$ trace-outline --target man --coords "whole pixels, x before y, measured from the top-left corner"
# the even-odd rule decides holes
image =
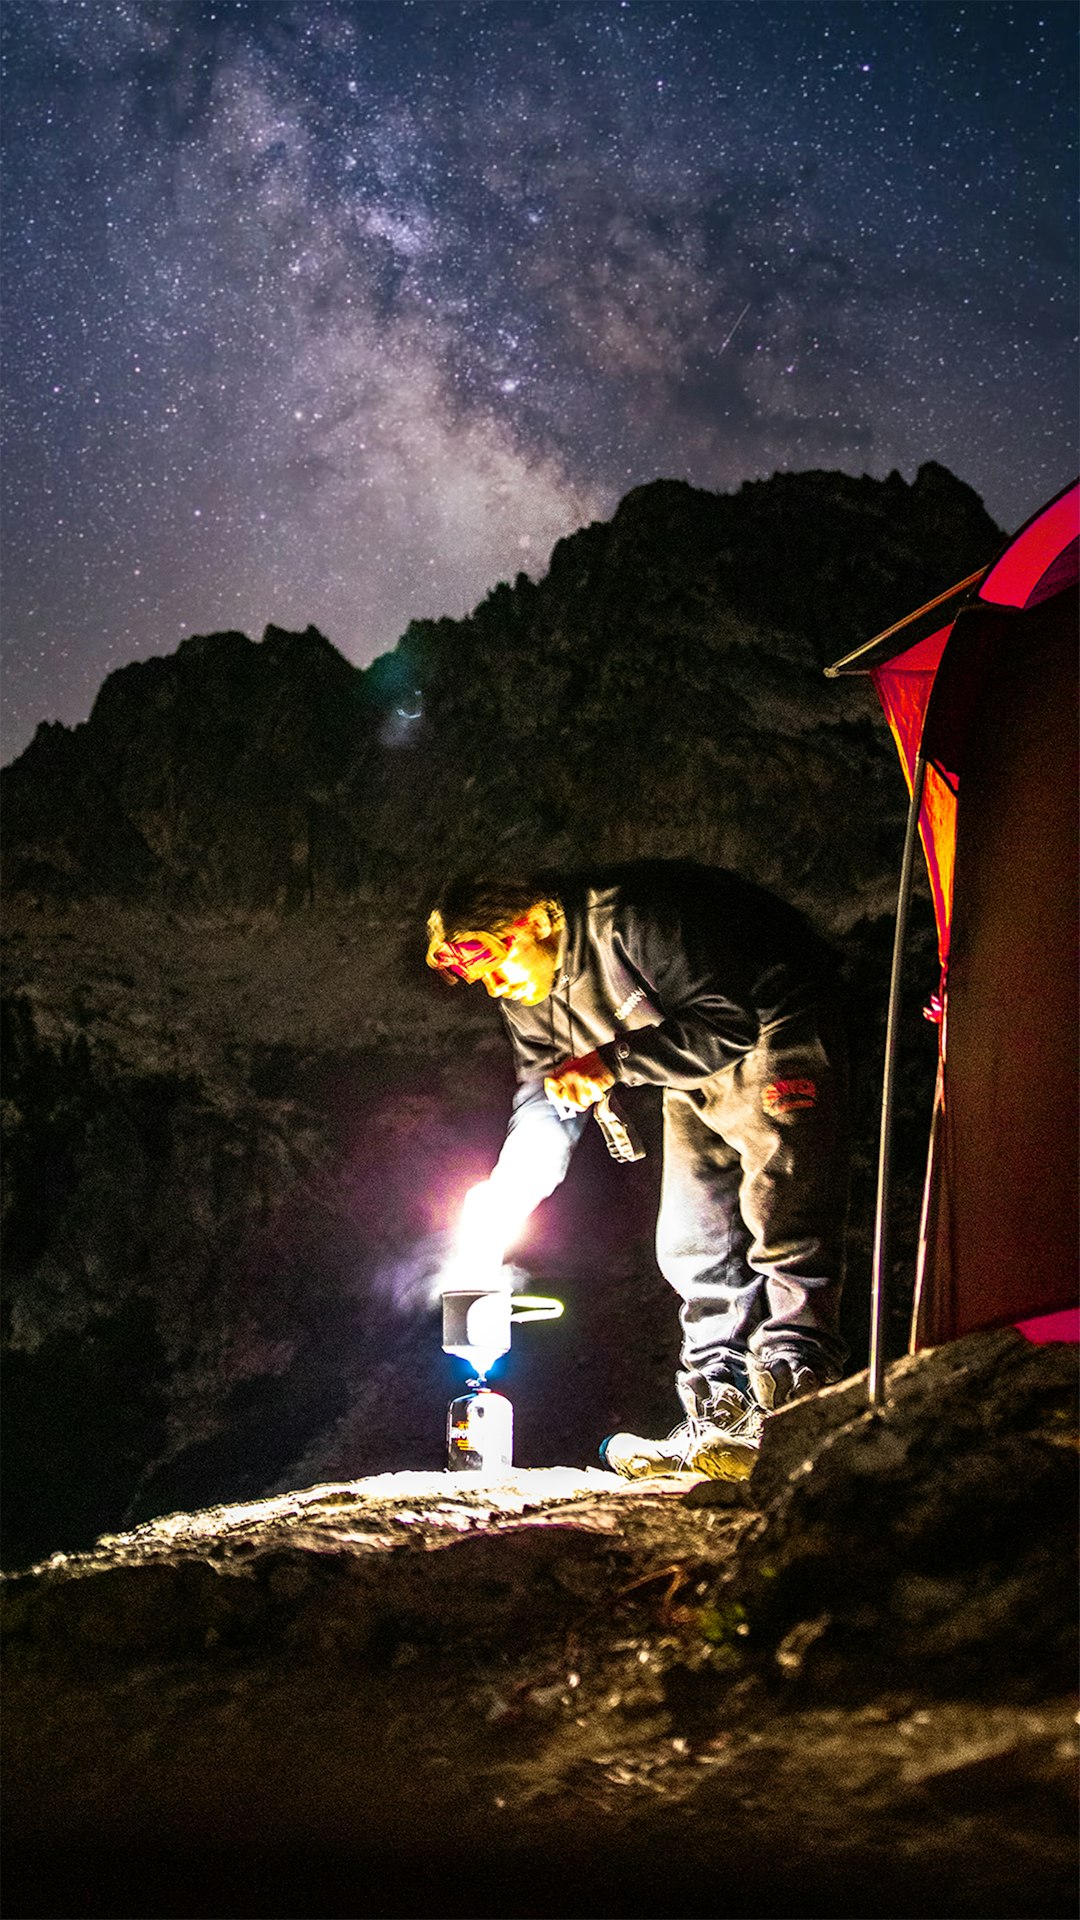
[[[618,1084],[663,1087],[663,1172],[656,1245],[660,1270],[679,1296],[682,1342],[677,1387],[686,1418],[664,1439],[614,1434],[600,1448],[606,1464],[628,1478],[684,1472],[743,1479],[753,1466],[765,1414],[841,1375],[846,1353],[838,1325],[848,1173],[846,1054],[833,955],[797,911],[733,873],[682,862],[651,861],[558,879],[461,879],[450,883],[428,921],[428,963],[449,980],[481,983],[500,1004],[513,1046],[519,1084],[503,1149],[490,1180],[491,1196],[517,1194],[523,1217],[562,1180],[590,1109]]]

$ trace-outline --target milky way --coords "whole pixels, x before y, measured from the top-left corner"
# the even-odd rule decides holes
[[[6,754],[22,748],[39,719],[82,720],[106,672],[198,632],[316,624],[359,665],[392,647],[412,617],[466,612],[500,579],[544,571],[554,540],[612,509],[629,487],[665,474],[723,491],[778,469],[831,468],[882,475],[937,458],[974,486],[1008,530],[1069,479],[1076,464],[1076,7],[1072,2],[958,5],[582,0],[298,0],[296,5],[214,0],[5,0],[4,618]]]

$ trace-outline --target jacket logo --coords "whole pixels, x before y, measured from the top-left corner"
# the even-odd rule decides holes
[[[628,1015],[646,996],[644,988],[639,987],[630,994],[614,1011],[614,1020],[621,1023]]]
[[[765,1087],[762,1094],[762,1104],[766,1114],[777,1115],[813,1107],[817,1097],[816,1083],[810,1078],[776,1080]]]

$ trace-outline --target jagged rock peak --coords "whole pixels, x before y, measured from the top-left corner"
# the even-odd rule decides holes
[[[347,665],[339,651],[313,623],[301,631],[289,630],[268,622],[260,640],[252,640],[246,634],[232,630],[188,637],[180,642],[176,655],[188,658],[204,658],[218,654],[235,654],[250,649],[272,658],[306,662],[329,659]]]
[[[834,571],[841,566],[848,576],[880,574],[883,567],[898,568],[901,549],[909,547],[908,572],[921,554],[922,574],[915,597],[932,575],[939,587],[948,582],[953,553],[985,562],[995,555],[1004,538],[974,490],[937,461],[927,461],[909,484],[895,469],[884,479],[823,469],[780,473],[746,482],[728,495],[699,489],[682,480],[662,477],[635,487],[622,498],[610,522],[595,522],[559,542],[553,552],[548,580],[560,585],[596,568],[623,567],[628,555],[655,541],[657,564],[690,564],[714,574],[743,598],[748,591],[757,611],[774,595],[786,621],[792,602],[835,587]]]
[[[291,905],[308,902],[326,885],[352,885],[355,863],[347,835],[327,810],[328,802],[362,748],[365,732],[363,677],[314,625],[299,633],[270,625],[259,642],[236,630],[189,637],[172,653],[129,664],[108,676],[84,726],[42,731],[3,777],[7,822],[5,882],[12,889],[74,897],[105,893],[208,903]]]
[[[165,684],[190,683],[211,674],[261,683],[285,671],[292,676],[324,679],[330,673],[344,685],[359,673],[313,624],[299,633],[268,624],[260,642],[237,630],[191,635],[180,642],[175,652],[131,663],[110,673],[100,691],[90,717],[92,725],[122,702],[155,694]]]

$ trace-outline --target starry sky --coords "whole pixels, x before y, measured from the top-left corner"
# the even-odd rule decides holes
[[[22,750],[40,719],[83,720],[106,673],[197,632],[315,624],[359,665],[390,649],[412,617],[463,613],[520,569],[540,576],[557,538],[612,510],[628,488],[664,474],[723,492],[782,468],[904,474],[935,458],[973,485],[1009,531],[1072,477],[1077,463],[1076,0],[704,0],[4,0],[3,31],[3,757]]]

